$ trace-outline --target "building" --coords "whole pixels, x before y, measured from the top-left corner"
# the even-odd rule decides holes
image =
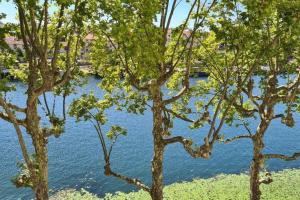
[[[83,38],[84,44],[80,51],[79,59],[82,60],[79,62],[86,62],[89,58],[89,54],[91,51],[93,41],[96,39],[95,35],[92,33],[88,33],[84,39]],[[16,51],[20,50],[20,51],[24,52],[24,46],[23,41],[15,37],[11,36],[5,38],[6,43],[7,43],[12,50]],[[59,43],[61,44],[60,53],[64,53],[66,52],[68,47],[67,46],[68,42],[64,40],[63,40]],[[189,38],[191,34],[191,30],[187,29],[186,28],[183,32],[183,37],[184,39],[188,39]],[[172,29],[168,29],[167,36],[167,43],[171,40],[172,34]],[[109,43],[108,46],[109,49],[114,49],[117,44],[115,44]]]
[[[18,39],[18,38],[10,36],[8,37],[7,38],[6,36],[5,41],[12,50],[17,51],[18,49],[22,51],[23,53],[24,49],[24,46],[23,41]]]
[[[183,32],[183,39],[187,39],[191,36],[191,32],[193,32],[189,29],[185,29]],[[171,40],[172,36],[172,30],[170,27],[167,32],[167,42],[169,42]]]
[[[91,50],[91,44],[94,39],[95,39],[94,35],[90,33],[84,39],[84,45],[80,52],[80,59],[87,59],[88,55],[88,54]],[[15,37],[11,36],[5,38],[5,41],[8,45],[13,51],[22,50],[20,51],[24,52],[24,45],[23,41]],[[60,49],[60,53],[65,53],[67,50],[67,41],[61,41],[60,43],[61,47]]]

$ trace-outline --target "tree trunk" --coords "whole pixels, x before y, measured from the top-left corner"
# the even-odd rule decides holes
[[[35,190],[36,190],[36,199],[39,200],[48,200],[48,166],[47,147],[46,140],[42,135],[41,139],[40,137],[37,142],[35,147],[37,156],[37,160],[39,168],[39,173],[37,179],[38,179],[37,182]]]
[[[40,127],[40,118],[38,114],[37,107],[37,98],[32,90],[33,86],[28,90],[27,111],[26,109],[27,121],[27,132],[31,135],[34,148],[35,148],[36,162],[38,169],[38,171],[33,178],[32,183],[33,181],[33,189],[35,193],[37,200],[48,200],[48,166],[47,143],[47,138],[43,134],[43,132]]]
[[[152,163],[152,181],[151,196],[153,200],[162,200],[163,198],[163,156],[164,148],[157,140],[156,142],[154,138],[154,155]]]
[[[162,113],[162,98],[161,93],[159,89],[159,86],[155,86],[155,87],[152,92],[153,100],[153,134],[154,150],[154,154],[152,162],[152,179],[151,196],[152,200],[162,200],[163,198],[163,160],[164,148],[165,146],[163,140],[163,130],[162,126],[163,122]]]
[[[259,181],[260,177],[259,175],[260,173],[261,166],[260,166],[262,161],[261,158],[262,158],[261,153],[261,151],[258,144],[255,141],[254,143],[254,149],[253,158],[250,170],[250,199],[253,200],[259,200],[260,198],[261,192],[259,187],[260,185]]]
[[[152,162],[152,181],[151,196],[153,200],[162,200],[163,198],[163,160],[164,146],[162,142],[161,140],[160,142],[159,136],[154,136],[154,156]]]
[[[250,199],[253,200],[260,200],[261,193],[260,188],[260,171],[264,163],[262,152],[262,151],[264,147],[263,138],[266,131],[269,125],[269,120],[267,120],[263,119],[259,125],[259,126],[256,133],[253,138],[253,158],[250,170]]]

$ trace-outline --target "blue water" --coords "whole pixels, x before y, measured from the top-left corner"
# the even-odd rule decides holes
[[[106,177],[103,173],[103,158],[97,135],[92,125],[86,122],[76,123],[74,119],[69,117],[66,124],[65,133],[59,138],[50,138],[49,143],[49,181],[51,192],[66,188],[85,189],[100,196],[108,192],[113,193],[117,191],[127,192],[136,189],[112,177]],[[168,146],[165,153],[164,168],[164,179],[166,184],[183,181],[189,181],[195,178],[205,178],[214,176],[221,173],[239,173],[248,171],[251,159],[252,147],[251,142],[247,140],[241,140],[230,144],[216,144],[211,159],[207,160],[190,158],[180,145]],[[117,112],[112,110],[108,112],[109,123],[116,123],[125,126],[128,131],[128,136],[122,138],[118,141],[112,154],[112,161],[111,166],[114,171],[143,180],[147,184],[151,184],[151,174],[152,142],[151,131],[152,125],[151,121],[152,117],[149,110],[142,116]],[[16,135],[12,126],[4,121],[0,121],[0,200],[29,199],[33,197],[31,189],[16,189],[9,179],[17,173],[16,162],[22,159],[20,149]],[[279,120],[273,122],[266,135],[266,152],[291,154],[296,151],[300,151],[300,116],[295,116],[296,126],[291,129],[282,125]],[[206,128],[195,131],[188,130],[188,124],[180,121],[175,121],[174,134],[182,134],[193,139],[200,144],[208,129]],[[300,160],[288,162],[273,160],[267,163],[268,170],[281,170],[287,168],[300,168]],[[96,86],[99,80],[91,77],[88,85],[79,89],[78,94],[69,97],[67,102],[70,103],[72,99],[91,90],[95,91],[96,95],[101,96],[102,92]],[[21,84],[16,82],[17,90],[8,96],[20,106],[24,105],[24,93],[27,89]],[[241,129],[230,127],[224,127],[223,132],[230,136],[246,132]],[[57,109],[59,112],[60,99],[57,98]],[[257,124],[253,122],[251,126],[254,131]],[[31,144],[29,139],[26,135],[26,143]],[[104,127],[105,131],[109,127]]]

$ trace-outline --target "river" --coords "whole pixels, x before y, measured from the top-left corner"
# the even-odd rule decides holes
[[[49,138],[49,184],[52,193],[58,190],[68,188],[85,189],[102,197],[104,193],[120,191],[128,192],[136,189],[112,177],[106,177],[103,173],[103,159],[99,142],[97,135],[91,124],[87,122],[76,123],[74,118],[68,117],[64,134],[59,138]],[[167,147],[165,155],[164,168],[164,179],[166,184],[183,181],[190,181],[196,178],[203,178],[212,177],[222,173],[240,173],[248,171],[251,159],[252,145],[249,140],[241,140],[230,144],[216,144],[211,159],[207,160],[201,159],[193,159],[184,151],[180,145],[172,145]],[[126,127],[128,131],[128,136],[122,138],[118,141],[112,154],[111,166],[114,171],[143,180],[147,184],[151,184],[151,159],[152,155],[151,118],[151,113],[147,110],[143,116],[117,112],[111,110],[107,113],[111,124],[117,123]],[[22,159],[17,137],[12,126],[8,123],[0,120],[0,200],[31,199],[33,195],[30,189],[16,189],[9,180],[17,173],[16,163]],[[266,135],[266,152],[290,154],[296,151],[300,151],[300,118],[298,114],[295,118],[296,126],[292,128],[288,128],[282,125],[279,119],[273,122]],[[207,131],[207,127],[197,130],[190,131],[186,122],[175,121],[174,134],[183,134],[201,143]],[[268,170],[275,171],[290,168],[300,168],[300,160],[288,162],[276,160],[272,160],[267,163]],[[87,85],[79,89],[77,94],[67,98],[68,105],[74,98],[93,89],[98,97],[103,94],[97,87],[98,79],[90,77]],[[21,106],[25,104],[24,98],[25,86],[16,82],[17,90],[9,95],[13,102]],[[223,132],[230,136],[237,134],[242,130],[234,127],[224,127]],[[255,130],[257,123],[253,122],[250,126]],[[26,135],[26,142],[30,145],[30,140]],[[59,110],[60,99],[56,101]],[[104,126],[104,130],[108,130],[108,126]]]

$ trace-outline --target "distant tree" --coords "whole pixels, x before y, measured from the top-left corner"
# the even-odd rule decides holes
[[[289,127],[293,127],[295,123],[293,116],[296,112],[299,112],[300,76],[299,72],[300,28],[300,1],[294,1],[277,0],[271,1],[246,0],[236,1],[224,1],[221,2],[226,6],[221,6],[215,18],[217,23],[213,24],[211,28],[217,35],[219,40],[223,41],[224,45],[224,51],[234,51],[236,46],[236,41],[240,40],[244,44],[237,50],[246,52],[236,64],[236,72],[232,72],[233,82],[232,88],[238,88],[242,91],[232,104],[232,109],[227,113],[228,117],[227,123],[245,126],[244,127],[248,134],[238,135],[232,138],[224,140],[226,144],[238,139],[248,138],[252,140],[253,144],[253,157],[250,170],[250,184],[251,200],[259,200],[261,195],[260,185],[272,182],[271,173],[266,173],[266,178],[261,180],[260,173],[264,168],[264,163],[269,159],[275,158],[289,161],[297,159],[300,155],[299,151],[290,156],[279,154],[267,154],[263,153],[264,147],[264,137],[273,120],[281,119],[281,123]],[[249,126],[248,120],[252,119],[251,123],[258,123],[256,130],[252,132]],[[245,75],[251,73],[245,85],[241,80]],[[233,99],[226,93],[224,100],[231,103]],[[282,113],[278,106],[284,106],[286,110]],[[245,67],[248,63],[252,63],[253,68]]]
[[[59,137],[63,130],[65,120],[55,113],[54,109],[50,112],[45,93],[55,91],[59,93],[62,91],[67,94],[72,91],[68,87],[78,70],[77,64],[77,57],[78,51],[82,42],[81,36],[84,31],[83,16],[85,11],[84,6],[84,1],[77,0],[73,1],[50,1],[46,0],[42,1],[34,0],[29,1],[19,0],[10,2],[14,4],[18,12],[18,31],[20,32],[25,51],[25,65],[17,66],[14,54],[11,60],[5,59],[6,63],[2,62],[2,54],[7,53],[1,49],[5,44],[1,42],[0,62],[6,67],[11,69],[11,73],[24,82],[27,87],[26,98],[26,107],[21,107],[12,103],[9,99],[6,94],[15,89],[11,83],[4,79],[0,80],[0,118],[8,122],[12,123],[16,131],[24,160],[24,162],[18,164],[20,168],[20,173],[12,179],[17,187],[30,187],[35,193],[36,199],[40,200],[44,200],[48,199],[48,160],[47,149],[48,137],[53,136]],[[49,119],[49,126],[42,126],[40,121],[42,114],[37,112],[40,106],[46,110],[46,114]],[[24,131],[31,138],[34,151],[32,155],[28,150],[28,147],[24,140]],[[62,38],[66,38],[67,48],[65,53],[60,52]],[[56,9],[53,15],[48,13],[51,6]],[[44,97],[44,103],[39,99]]]
[[[217,42],[216,34],[208,32],[207,28],[213,23],[214,14],[213,9],[217,5],[217,1],[171,1],[158,0],[152,1],[143,0],[115,1],[89,1],[89,10],[93,14],[91,18],[93,32],[97,38],[93,46],[92,61],[102,79],[99,85],[105,92],[104,98],[100,100],[93,94],[85,95],[73,102],[70,111],[71,115],[76,116],[78,120],[90,121],[94,126],[98,134],[102,147],[105,163],[105,175],[117,177],[146,191],[151,195],[152,199],[159,200],[163,199],[163,164],[164,152],[167,145],[178,143],[194,158],[209,158],[214,144],[219,139],[221,129],[227,118],[226,113],[231,110],[231,105],[242,91],[238,89],[231,89],[234,79],[231,75],[235,64],[242,54],[233,51],[220,53],[221,43]],[[106,135],[110,140],[109,147],[102,126],[108,121],[104,111],[111,107],[131,113],[142,114],[148,107],[153,115],[153,122],[152,134],[153,138],[152,185],[148,186],[138,179],[128,177],[115,172],[111,167],[110,158],[113,146],[120,135],[126,135],[126,129],[117,125],[113,125]],[[209,131],[204,137],[204,144],[197,147],[192,140],[177,134],[173,127],[174,119],[184,120],[191,123],[191,128],[199,128],[205,125],[209,126]],[[188,12],[179,14],[187,16],[183,23],[171,29],[171,25],[177,6],[182,3],[190,8]],[[196,66],[211,75],[207,81],[199,81],[194,84],[190,84],[190,77]],[[227,93],[231,95],[232,101],[225,104],[223,100]],[[249,78],[251,72],[243,76],[241,80],[244,85]],[[191,98],[197,98],[196,105],[190,105]],[[243,42],[239,41],[238,45],[242,46]]]

